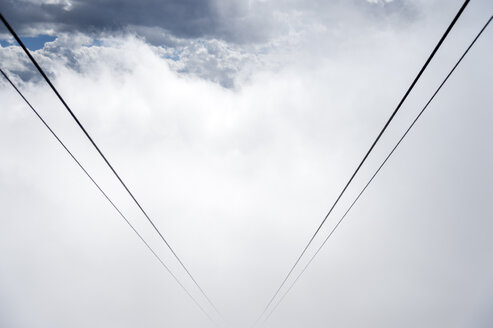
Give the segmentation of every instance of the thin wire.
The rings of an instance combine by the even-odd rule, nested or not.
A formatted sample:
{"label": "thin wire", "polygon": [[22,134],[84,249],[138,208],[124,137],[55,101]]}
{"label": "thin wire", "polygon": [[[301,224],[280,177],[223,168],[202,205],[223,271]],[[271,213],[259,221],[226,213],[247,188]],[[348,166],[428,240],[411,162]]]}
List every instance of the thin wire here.
{"label": "thin wire", "polygon": [[425,63],[404,95],[371,146],[344,187],[339,195],[326,215],[293,265],[286,276],[283,281],[265,307],[263,311],[256,321],[254,325],[256,325],[264,315],[285,284],[313,241],[331,213],[362,166],[385,131],[395,116],[421,76],[445,39],[468,4],[471,0],[466,0],[461,7],[443,35],[428,58]]}
{"label": "thin wire", "polygon": [[268,320],[270,317],[300,278],[307,269],[323,247],[359,199],[392,155],[427,108],[455,70],[472,47],[483,32],[493,19],[492,15],[456,63],[420,112],[417,116],[382,163],[355,199],[347,210],[334,227],[321,245],[305,266],[301,272],[280,299],[268,315],[265,320]]}
{"label": "thin wire", "polygon": [[42,69],[13,29],[0,12],[0,18],[9,31],[21,47],[56,95],[69,113],[97,151],[117,178],[143,214],[175,257],[204,297],[219,315],[222,316],[215,305],[207,295],[175,252],[146,212],[126,185],[92,138],[74,113],[59,93],[43,70]]}
{"label": "thin wire", "polygon": [[59,143],[76,163],[112,206],[125,221],[128,225],[166,270],[193,301],[206,316],[214,323],[214,321],[199,303],[172,272],[169,268],[145,240],[139,232],[134,227],[126,217],[92,177],[84,167],[63,142],[42,117],[35,109],[0,67],[0,72],[4,77],[17,92],[49,131],[56,139]]}

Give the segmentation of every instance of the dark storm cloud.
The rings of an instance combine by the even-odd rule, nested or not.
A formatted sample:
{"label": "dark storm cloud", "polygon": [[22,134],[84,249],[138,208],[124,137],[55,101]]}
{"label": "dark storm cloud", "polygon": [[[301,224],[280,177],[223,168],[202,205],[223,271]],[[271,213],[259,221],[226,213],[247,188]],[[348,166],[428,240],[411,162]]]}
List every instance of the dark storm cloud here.
{"label": "dark storm cloud", "polygon": [[[239,28],[226,28],[225,22],[230,23],[229,19],[223,20],[221,11],[217,7],[214,1],[208,0],[147,0],[143,1],[125,0],[91,0],[53,3],[41,3],[29,1],[0,0],[0,9],[9,20],[23,33],[37,27],[51,28],[63,32],[79,32],[88,33],[111,32],[124,30],[131,26],[143,28],[156,27],[169,31],[173,35],[181,38],[216,37],[227,40],[242,41],[253,37],[253,32],[246,34]],[[237,10],[230,6],[228,15],[233,14]]]}

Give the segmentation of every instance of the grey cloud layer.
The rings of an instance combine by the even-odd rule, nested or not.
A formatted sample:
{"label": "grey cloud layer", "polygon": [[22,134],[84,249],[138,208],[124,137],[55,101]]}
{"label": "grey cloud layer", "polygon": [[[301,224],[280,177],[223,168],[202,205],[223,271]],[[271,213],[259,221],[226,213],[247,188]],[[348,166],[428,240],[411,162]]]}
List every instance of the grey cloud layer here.
{"label": "grey cloud layer", "polygon": [[99,32],[105,30],[118,30],[128,25],[159,26],[168,29],[181,36],[196,36],[209,32],[214,29],[215,23],[211,14],[210,1],[197,1],[193,0],[175,1],[114,1],[72,1],[68,3],[47,3],[27,1],[3,1],[1,6],[6,16],[19,23],[26,29],[31,26],[45,24],[54,25],[62,31],[70,31]]}
{"label": "grey cloud layer", "polygon": [[[198,76],[230,88],[236,86],[239,80],[246,79],[253,70],[260,68],[276,69],[291,61],[297,61],[301,58],[307,62],[315,62],[312,57],[333,55],[339,50],[331,45],[340,43],[344,39],[359,39],[369,28],[386,30],[391,26],[395,27],[407,24],[416,16],[416,6],[403,1],[372,3],[363,0],[326,2],[313,0],[309,1],[149,1],[144,3],[133,1],[52,1],[48,3],[30,0],[12,1],[0,0],[0,9],[20,33],[35,35],[43,32],[58,36],[59,40],[48,44],[36,53],[42,58],[61,57],[77,71],[80,67],[77,54],[80,46],[88,47],[93,45],[95,39],[119,38],[128,35],[135,35],[160,48],[156,48],[177,72]],[[27,61],[16,50],[0,49],[0,56],[12,71],[26,80],[36,76],[28,65],[21,65]],[[367,22],[354,26],[353,21]]]}
{"label": "grey cloud layer", "polygon": [[[16,23],[22,31],[31,31],[35,27],[52,28],[61,32],[80,32],[89,33],[112,32],[125,30],[131,27],[142,28],[157,27],[170,32],[174,36],[187,38],[206,37],[216,37],[224,39],[242,41],[259,37],[255,35],[258,31],[249,26],[249,22],[232,4],[225,14],[212,0],[194,0],[172,1],[167,0],[141,1],[126,0],[122,1],[111,0],[101,1],[77,1],[54,3],[44,3],[28,1],[16,1],[2,0],[0,7],[6,16]],[[242,21],[241,23],[230,24]]]}
{"label": "grey cloud layer", "polygon": [[[401,18],[413,16],[414,6],[403,1],[372,3],[363,0],[343,1],[261,1],[257,0],[249,1],[189,0],[178,1],[172,0],[151,0],[141,1],[125,0],[43,1],[21,0],[1,0],[0,9],[23,33],[33,33],[37,30],[43,29],[47,31],[95,33],[133,30],[149,36],[151,41],[162,41],[162,37],[156,39],[156,30],[152,33],[148,29],[161,29],[161,35],[165,31],[178,38],[215,38],[237,43],[264,42],[273,36],[285,33],[289,30],[289,21],[293,16],[308,15],[312,19],[331,20],[330,13],[340,14],[341,9],[350,8],[363,11],[378,20],[395,13]],[[329,13],[328,17],[321,13]]]}

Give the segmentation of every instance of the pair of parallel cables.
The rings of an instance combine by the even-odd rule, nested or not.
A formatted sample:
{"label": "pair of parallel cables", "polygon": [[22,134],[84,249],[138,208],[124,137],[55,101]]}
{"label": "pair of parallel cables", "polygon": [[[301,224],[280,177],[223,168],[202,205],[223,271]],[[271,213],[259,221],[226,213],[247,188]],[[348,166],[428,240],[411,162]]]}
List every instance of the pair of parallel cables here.
{"label": "pair of parallel cables", "polygon": [[341,223],[374,179],[384,166],[424,112],[475,43],[485,30],[492,20],[493,16],[490,16],[487,21],[435,91],[431,97],[419,113],[375,172],[354,200],[346,211],[331,230],[327,236],[290,285],[280,297],[274,305],[275,298],[277,298],[312,243],[318,234],[335,207],[372,151],[406,99],[428,65],[455,24],[470,1],[466,0],[463,4],[445,32],[416,77],[410,86],[371,146],[344,187],[326,215],[285,277],[281,284],[275,292],[255,322],[254,326],[258,325],[264,317],[264,322],[268,320],[299,280]]}
{"label": "pair of parallel cables", "polygon": [[[130,190],[111,164],[77,117],[62,97],[53,84],[14,30],[0,12],[0,19],[31,61],[74,120],[120,183],[146,218],[160,238],[168,248],[203,296],[214,310],[217,315],[221,316],[217,308],[201,286],[199,284],[174,250]],[[217,325],[217,321],[212,318],[212,317],[170,269],[152,247],[146,241],[143,237],[110,198],[106,192],[101,187],[88,172],[85,168],[54,131],[40,115],[1,68],[0,72],[4,77],[22,98],[49,131],[100,192],[103,196],[118,213],[158,261],[173,278],[203,313],[207,316],[210,321]]]}

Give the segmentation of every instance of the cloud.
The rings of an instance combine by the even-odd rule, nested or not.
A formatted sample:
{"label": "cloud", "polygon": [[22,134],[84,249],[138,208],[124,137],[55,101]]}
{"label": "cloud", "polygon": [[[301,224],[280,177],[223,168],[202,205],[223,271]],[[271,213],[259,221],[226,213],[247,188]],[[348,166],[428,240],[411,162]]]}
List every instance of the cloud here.
{"label": "cloud", "polygon": [[370,3],[377,4],[381,3],[382,4],[390,3],[394,1],[392,0],[366,0]]}
{"label": "cloud", "polygon": [[[384,31],[413,23],[414,6],[401,3],[393,9],[375,10],[360,3],[351,3],[347,5],[321,3],[314,1],[303,3],[268,3],[255,1],[232,3],[219,2],[209,6],[215,8],[212,12],[193,9],[198,13],[217,20],[217,24],[228,28],[224,32],[219,28],[209,33],[206,28],[200,28],[201,33],[195,34],[165,26],[166,19],[159,22],[152,19],[152,15],[164,9],[155,4],[140,8],[145,12],[133,19],[125,19],[126,15],[134,17],[135,11],[124,4],[116,4],[110,1],[105,2],[101,9],[88,1],[72,3],[68,8],[66,2],[29,2],[24,6],[8,2],[3,4],[3,11],[20,33],[36,35],[42,32],[58,36],[56,41],[46,43],[45,48],[35,52],[42,60],[47,61],[54,56],[60,57],[74,69],[79,70],[80,66],[78,62],[80,47],[86,48],[111,44],[113,39],[133,37],[140,38],[156,47],[156,51],[166,58],[172,68],[178,72],[192,75],[216,82],[231,89],[250,77],[252,72],[259,70],[275,70],[302,60],[307,63],[314,63],[312,59],[336,55],[341,47],[332,45],[360,39],[361,33],[369,28]],[[17,49],[4,49],[0,54],[6,65],[12,65],[11,71],[17,73],[25,80],[36,76]],[[123,15],[111,15],[122,21],[113,26],[107,19],[95,24],[85,16],[86,8],[92,8],[102,15],[105,8],[128,12]],[[180,10],[173,5],[167,12],[184,24],[188,24],[189,17],[181,17],[172,10]],[[46,12],[35,17],[26,16],[25,8],[37,7],[35,14]],[[52,12],[54,7],[60,7],[60,18]],[[77,17],[64,23],[68,14]],[[340,24],[345,21],[355,21],[359,24]],[[255,37],[255,33],[261,33],[263,37]],[[192,6],[194,1],[187,3]]]}
{"label": "cloud", "polygon": [[[1,0],[0,8],[4,14],[22,34],[35,35],[41,32],[46,34],[71,33],[75,32],[88,34],[113,33],[122,31],[139,33],[151,42],[162,42],[170,39],[167,35],[179,38],[192,39],[196,38],[217,39],[238,44],[262,43],[270,41],[289,32],[296,20],[308,20],[312,23],[331,25],[337,15],[345,15],[363,10],[373,11],[381,19],[393,12],[405,20],[411,16],[415,7],[412,2],[404,1],[388,3],[384,11],[365,7],[364,2],[352,1],[343,5],[340,1],[330,2],[315,0],[301,2],[293,1],[258,1],[244,0],[240,1],[196,0],[175,1],[147,0],[143,2],[113,0],[97,1],[93,0],[75,1],[35,1],[25,0],[17,1]],[[334,13],[328,15],[321,13]]]}
{"label": "cloud", "polygon": [[42,28],[49,29],[53,28],[61,32],[82,32],[86,33],[106,31],[120,31],[128,26],[151,27],[158,27],[170,32],[177,37],[199,37],[211,35],[220,35],[229,38],[238,33],[237,29],[229,30],[223,25],[216,7],[215,1],[208,0],[204,1],[191,0],[179,1],[162,1],[148,0],[144,2],[107,0],[103,1],[57,1],[51,2],[39,1],[23,1],[22,5],[9,1],[4,0],[1,6],[5,15],[17,23],[22,32],[34,30],[32,24],[36,25],[36,29]]}
{"label": "cloud", "polygon": [[[89,34],[64,33],[34,53],[61,92],[191,270],[235,328],[251,321],[260,311],[322,217],[429,52],[456,8],[444,6],[443,13],[430,20],[424,14],[411,28],[378,22],[366,11],[351,13],[346,7],[333,29],[304,18],[292,23],[296,27],[284,38],[276,38],[262,45],[238,45],[219,39],[187,39],[168,34],[173,46],[157,46],[132,33],[112,33],[98,39]],[[269,323],[273,327],[379,326],[390,327],[442,326],[465,327],[489,321],[493,268],[489,259],[492,208],[488,197],[492,192],[489,109],[491,76],[484,68],[491,50],[490,35],[482,39],[322,253]],[[204,318],[96,191],[5,82],[0,80],[1,119],[0,124],[0,224],[0,325],[27,327],[163,327],[204,327]],[[18,76],[31,72],[17,47],[0,48],[1,61],[32,102],[182,279],[186,277],[88,144],[42,80]],[[479,5],[471,8],[429,69],[338,210],[328,223],[333,224],[429,95],[490,11]],[[235,87],[222,87],[221,72],[231,69]]]}

